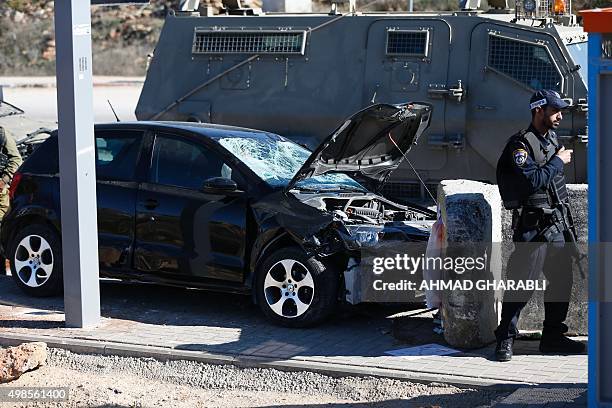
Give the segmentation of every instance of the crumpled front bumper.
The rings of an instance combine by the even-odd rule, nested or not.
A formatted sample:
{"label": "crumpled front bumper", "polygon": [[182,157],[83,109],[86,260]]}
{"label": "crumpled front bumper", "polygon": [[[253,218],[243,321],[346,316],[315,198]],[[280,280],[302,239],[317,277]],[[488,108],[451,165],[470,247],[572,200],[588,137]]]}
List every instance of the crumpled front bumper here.
{"label": "crumpled front bumper", "polygon": [[378,226],[364,225],[346,226],[346,231],[342,235],[343,242],[350,255],[346,268],[342,274],[345,285],[345,300],[352,305],[368,301],[368,297],[364,293],[364,287],[369,284],[371,276],[363,276],[373,272],[364,265],[369,262],[362,262],[362,258],[369,257],[382,256],[386,257],[403,252],[404,247],[415,244],[424,250],[434,221],[428,221],[396,223]]}

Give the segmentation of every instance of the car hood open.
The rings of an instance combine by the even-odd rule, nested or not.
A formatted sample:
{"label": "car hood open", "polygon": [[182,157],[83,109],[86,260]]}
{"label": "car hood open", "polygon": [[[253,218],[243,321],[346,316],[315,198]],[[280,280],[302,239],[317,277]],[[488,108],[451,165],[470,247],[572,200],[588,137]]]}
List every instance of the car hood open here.
{"label": "car hood open", "polygon": [[359,111],[350,117],[321,144],[306,161],[286,187],[287,192],[301,180],[332,172],[339,172],[356,175],[360,175],[369,179],[380,189],[388,177],[399,165],[407,153],[430,123],[432,106],[424,103],[392,104],[376,104]]}

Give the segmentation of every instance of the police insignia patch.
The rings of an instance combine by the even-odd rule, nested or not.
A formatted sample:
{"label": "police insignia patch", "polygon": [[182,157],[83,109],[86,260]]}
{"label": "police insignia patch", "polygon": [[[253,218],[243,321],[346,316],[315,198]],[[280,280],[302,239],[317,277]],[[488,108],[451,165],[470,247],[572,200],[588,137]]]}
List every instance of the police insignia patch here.
{"label": "police insignia patch", "polygon": [[528,155],[527,151],[523,149],[518,149],[513,152],[513,156],[515,164],[520,167],[522,167],[525,163],[527,159]]}

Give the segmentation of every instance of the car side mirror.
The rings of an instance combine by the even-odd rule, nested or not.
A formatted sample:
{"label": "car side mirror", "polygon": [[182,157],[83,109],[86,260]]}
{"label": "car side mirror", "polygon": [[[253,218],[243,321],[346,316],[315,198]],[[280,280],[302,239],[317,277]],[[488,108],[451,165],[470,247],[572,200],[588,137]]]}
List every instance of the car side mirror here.
{"label": "car side mirror", "polygon": [[218,177],[215,177],[205,180],[202,191],[206,193],[217,194],[225,194],[239,191],[238,190],[238,186],[236,182],[228,178]]}

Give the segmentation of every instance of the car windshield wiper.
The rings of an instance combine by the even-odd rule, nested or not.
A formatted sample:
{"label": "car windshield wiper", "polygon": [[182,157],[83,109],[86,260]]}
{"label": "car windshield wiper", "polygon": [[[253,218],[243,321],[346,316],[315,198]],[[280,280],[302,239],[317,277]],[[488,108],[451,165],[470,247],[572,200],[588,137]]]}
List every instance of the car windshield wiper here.
{"label": "car windshield wiper", "polygon": [[346,191],[350,191],[355,192],[366,193],[368,192],[365,188],[356,186],[354,186],[339,184],[340,185],[336,185],[325,190],[332,191],[339,191],[337,190]]}
{"label": "car windshield wiper", "polygon": [[327,187],[323,188],[319,187],[301,186],[296,186],[297,189],[305,191],[318,192],[316,193],[324,192],[345,191],[349,191],[362,193],[366,193],[368,191],[360,187],[355,186],[351,186],[339,184],[340,185],[331,185]]}
{"label": "car windshield wiper", "polygon": [[304,186],[297,186],[297,185],[292,188],[301,191],[306,191],[311,192],[318,193],[322,191],[321,189],[312,187]]}

